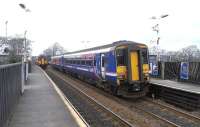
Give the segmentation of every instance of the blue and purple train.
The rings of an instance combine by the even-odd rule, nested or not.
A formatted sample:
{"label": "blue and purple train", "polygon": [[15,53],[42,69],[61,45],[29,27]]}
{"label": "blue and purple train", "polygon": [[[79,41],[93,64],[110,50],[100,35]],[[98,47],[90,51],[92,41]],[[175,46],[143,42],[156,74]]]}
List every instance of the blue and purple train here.
{"label": "blue and purple train", "polygon": [[143,96],[147,93],[149,84],[149,74],[148,51],[148,47],[144,44],[134,42],[130,41],[118,41],[111,44],[96,47],[68,53],[61,55],[52,57],[51,64],[53,67],[75,76],[79,78],[84,79],[105,89],[110,91],[113,94],[117,95],[121,95],[125,97],[139,97]]}

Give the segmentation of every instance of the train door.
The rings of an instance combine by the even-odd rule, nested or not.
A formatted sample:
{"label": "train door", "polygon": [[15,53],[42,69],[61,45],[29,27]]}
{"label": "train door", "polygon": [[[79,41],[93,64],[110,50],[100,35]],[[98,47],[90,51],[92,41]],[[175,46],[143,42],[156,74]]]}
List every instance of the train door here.
{"label": "train door", "polygon": [[138,51],[131,51],[130,53],[130,57],[131,71],[131,80],[134,81],[138,81],[139,79],[139,58]]}
{"label": "train door", "polygon": [[116,71],[118,76],[117,78],[120,80],[127,80],[127,76],[128,72],[127,70],[128,56],[128,51],[127,47],[123,46],[119,47],[116,49],[116,55],[117,69]]}
{"label": "train door", "polygon": [[101,76],[101,55],[100,54],[96,54],[95,59],[96,57],[96,75],[97,73],[100,78]]}
{"label": "train door", "polygon": [[101,75],[102,79],[105,79],[105,72],[106,74],[105,65],[105,55],[103,54],[101,54]]}

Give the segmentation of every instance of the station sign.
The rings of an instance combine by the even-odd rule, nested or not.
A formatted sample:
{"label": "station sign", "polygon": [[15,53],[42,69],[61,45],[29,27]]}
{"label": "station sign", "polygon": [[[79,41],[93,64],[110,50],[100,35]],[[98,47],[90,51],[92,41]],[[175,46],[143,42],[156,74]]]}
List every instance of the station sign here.
{"label": "station sign", "polygon": [[180,74],[180,78],[183,79],[188,80],[189,78],[189,62],[181,62]]}
{"label": "station sign", "polygon": [[154,76],[157,76],[158,74],[158,67],[157,56],[155,55],[149,55],[149,60],[150,68],[150,72],[149,73]]}

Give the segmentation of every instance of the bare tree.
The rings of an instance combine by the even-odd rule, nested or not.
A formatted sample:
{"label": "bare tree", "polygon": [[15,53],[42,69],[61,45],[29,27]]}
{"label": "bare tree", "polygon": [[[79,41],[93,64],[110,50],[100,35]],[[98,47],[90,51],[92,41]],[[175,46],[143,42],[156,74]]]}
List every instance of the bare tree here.
{"label": "bare tree", "polygon": [[184,57],[187,61],[191,61],[195,59],[196,55],[196,53],[200,52],[199,51],[198,47],[196,45],[193,45],[189,46],[185,48],[181,49],[183,50],[181,51]]}
{"label": "bare tree", "polygon": [[191,62],[200,61],[200,49],[197,49],[199,48],[195,45],[191,45],[191,46],[186,47],[180,50],[175,52],[171,52],[171,53],[170,55],[168,51],[168,55],[169,55],[171,56],[173,61],[186,61]]}
{"label": "bare tree", "polygon": [[67,52],[66,51],[64,48],[65,47],[63,47],[58,43],[57,42],[55,43],[50,47],[43,51],[43,54],[47,56],[52,56],[59,55]]}
{"label": "bare tree", "polygon": [[1,51],[1,54],[3,54],[7,56],[8,60],[9,63],[13,63],[21,61],[22,56],[25,51],[26,53],[27,57],[29,57],[30,56],[32,51],[31,46],[31,41],[28,39],[26,39],[26,43],[27,47],[26,50],[25,50],[24,45],[24,38],[23,38],[16,36],[15,37],[11,37],[4,39],[6,38],[0,38],[1,43],[2,42],[0,46],[1,48],[0,47]]}
{"label": "bare tree", "polygon": [[[175,62],[180,61],[184,61],[193,62],[198,61],[199,63],[200,59],[200,49],[197,49],[199,48],[195,45],[191,45],[186,47],[178,51],[170,51],[162,50],[164,49],[159,50],[159,54],[166,56],[169,56],[169,61],[173,61]],[[150,55],[155,55],[157,54],[157,50],[156,47],[152,47],[149,49]]]}

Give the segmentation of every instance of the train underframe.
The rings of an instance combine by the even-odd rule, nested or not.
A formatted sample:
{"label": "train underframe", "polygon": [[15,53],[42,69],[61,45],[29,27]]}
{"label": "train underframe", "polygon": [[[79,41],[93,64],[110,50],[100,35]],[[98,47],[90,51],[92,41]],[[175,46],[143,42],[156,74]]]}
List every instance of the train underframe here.
{"label": "train underframe", "polygon": [[141,83],[129,84],[128,83],[118,86],[118,90],[117,93],[118,95],[122,95],[123,97],[132,98],[136,98],[145,96],[149,89],[149,84],[147,83]]}
{"label": "train underframe", "polygon": [[79,75],[76,73],[69,72],[64,69],[61,69],[55,68],[59,71],[61,71],[67,74],[72,76],[73,77],[80,79],[80,80],[88,83],[95,86],[100,88],[106,91],[107,92],[111,93],[112,95],[125,97],[126,98],[139,98],[144,96],[148,93],[149,89],[149,83],[147,82],[139,82],[132,84],[127,83],[129,82],[122,82],[121,85],[117,85],[116,83],[107,82],[100,80],[92,79],[88,77],[82,76],[84,75]]}
{"label": "train underframe", "polygon": [[120,96],[128,98],[137,98],[145,96],[148,93],[149,89],[149,83],[147,82],[136,83],[134,84],[124,83],[120,85],[118,85],[110,83],[104,82],[100,82],[102,83],[98,83],[97,86],[101,87],[105,90],[110,92],[112,94],[118,96]]}
{"label": "train underframe", "polygon": [[116,83],[106,82],[101,80],[97,80],[91,79],[90,78],[81,76],[77,74],[72,74],[70,75],[74,76],[79,79],[88,83],[96,86],[97,87],[101,88],[106,91],[112,94],[112,95],[125,97],[126,98],[137,98],[142,97],[146,95],[148,93],[150,84],[147,82],[139,82],[131,84],[127,83],[129,82],[124,82],[120,84],[122,85],[117,85]]}

